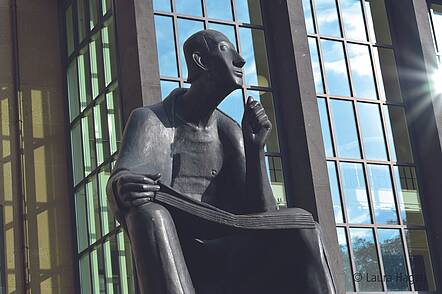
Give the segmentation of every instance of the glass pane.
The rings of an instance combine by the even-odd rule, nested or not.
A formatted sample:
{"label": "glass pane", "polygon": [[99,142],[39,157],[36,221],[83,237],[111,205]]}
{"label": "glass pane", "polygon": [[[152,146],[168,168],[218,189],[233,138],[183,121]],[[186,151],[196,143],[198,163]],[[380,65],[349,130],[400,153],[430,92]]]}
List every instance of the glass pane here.
{"label": "glass pane", "polygon": [[355,290],[354,289],[353,282],[353,278],[351,266],[349,253],[348,248],[347,237],[344,228],[337,228],[337,231],[339,247],[341,255],[341,259],[343,263],[343,267],[345,284],[345,289],[350,292]]}
{"label": "glass pane", "polygon": [[432,18],[435,36],[438,49],[438,51],[442,51],[442,5],[432,4]]}
{"label": "glass pane", "polygon": [[169,0],[153,0],[153,7],[155,11],[164,11],[171,12],[171,1]]}
{"label": "glass pane", "polygon": [[401,107],[389,106],[383,105],[383,110],[386,126],[386,130],[388,141],[390,148],[391,159],[394,161],[397,161],[401,163],[413,163],[413,159],[411,149],[409,138],[410,138],[408,131],[407,124],[405,117],[404,109]]}
{"label": "glass pane", "polygon": [[85,176],[92,172],[96,167],[95,141],[94,140],[94,128],[93,124],[94,122],[91,110],[90,112],[86,113],[86,117],[81,118],[82,130],[83,156],[84,160],[84,166]]}
{"label": "glass pane", "polygon": [[77,59],[78,73],[79,90],[80,104],[80,110],[82,111],[86,108],[88,104],[91,99],[90,94],[88,90],[87,79],[89,79],[89,70],[87,66],[87,53],[83,53],[85,54],[80,54]]}
{"label": "glass pane", "polygon": [[376,165],[368,164],[368,175],[375,213],[376,224],[398,224],[398,221],[394,196],[393,191],[393,186],[391,180],[391,176],[389,166],[385,165]]}
{"label": "glass pane", "polygon": [[95,135],[95,139],[97,155],[97,166],[101,164],[110,157],[109,134],[108,130],[107,117],[107,112],[106,101],[105,99],[101,99],[94,108]]}
{"label": "glass pane", "polygon": [[364,17],[360,0],[341,0],[340,2],[345,31],[345,37],[348,39],[359,40],[366,41],[366,33],[364,21]]}
{"label": "glass pane", "polygon": [[[372,229],[368,229],[350,228],[350,232],[355,268],[355,279],[359,287],[359,291],[382,291],[382,285],[380,281],[380,275],[378,257],[376,251],[375,243]],[[359,274],[361,278],[359,279]]]}
{"label": "glass pane", "polygon": [[[181,64],[182,72],[182,77],[186,80],[188,76],[187,66],[185,60],[184,54],[182,49],[183,47],[184,42],[192,35],[197,32],[204,29],[204,25],[203,22],[183,19],[178,19],[178,28],[179,44],[178,48],[179,48]],[[171,56],[167,58],[172,58],[172,56]],[[159,53],[160,51],[162,49],[159,49]],[[157,44],[159,44],[158,41]]]}
{"label": "glass pane", "polygon": [[175,0],[176,2],[176,12],[182,14],[192,15],[197,16],[202,16],[202,11],[201,0]]}
{"label": "glass pane", "polygon": [[85,0],[77,0],[77,15],[78,31],[79,43],[81,43],[85,37],[86,35],[86,28],[87,22],[85,12],[86,7]]}
{"label": "glass pane", "polygon": [[68,95],[69,105],[70,121],[74,121],[73,120],[79,113],[79,95],[78,90],[77,69],[77,65],[75,61],[68,66],[67,75],[67,79]]}
{"label": "glass pane", "polygon": [[330,129],[329,118],[327,110],[326,100],[323,98],[318,98],[318,106],[320,118],[322,133],[324,144],[325,149],[325,153],[327,157],[332,157],[334,156],[332,140]]}
{"label": "glass pane", "polygon": [[390,30],[384,0],[365,0],[365,4],[367,15],[368,29],[371,41],[379,44],[383,44],[390,45],[391,41]]}
{"label": "glass pane", "polygon": [[307,33],[312,34],[316,33],[315,32],[314,24],[313,19],[312,13],[311,2],[310,0],[302,0],[304,14],[307,32]]}
{"label": "glass pane", "polygon": [[321,44],[323,57],[323,61],[325,70],[325,74],[327,81],[327,89],[329,95],[350,96],[350,88],[348,79],[347,68],[344,55],[344,50],[342,42],[325,40],[321,40]]}
{"label": "glass pane", "polygon": [[266,159],[266,165],[269,179],[271,183],[271,187],[277,204],[279,208],[283,208],[287,207],[284,185],[283,172],[281,158],[278,156],[269,155],[265,157]]}
{"label": "glass pane", "polygon": [[396,191],[397,195],[401,208],[401,217],[404,224],[424,225],[424,222],[420,200],[415,169],[412,167],[399,167],[395,166],[393,170],[396,184]]}
{"label": "glass pane", "polygon": [[371,218],[365,179],[362,164],[354,163],[342,163],[341,161],[340,166],[342,178],[343,193],[345,198],[348,219],[347,222],[354,224],[367,224],[371,223]]}
{"label": "glass pane", "polygon": [[118,259],[118,250],[116,244],[115,235],[114,235],[104,242],[103,246],[104,256],[105,272],[105,276],[106,290],[107,294],[116,294],[120,293],[120,285],[118,277],[119,276]]}
{"label": "glass pane", "polygon": [[244,111],[244,102],[241,90],[235,90],[230,94],[219,104],[218,109],[220,110],[236,121],[240,126],[242,124],[241,123]]}
{"label": "glass pane", "polygon": [[379,107],[377,104],[361,103],[357,103],[359,115],[359,119],[362,138],[363,146],[364,146],[365,158],[371,160],[387,160],[387,154],[385,141]]}
{"label": "glass pane", "polygon": [[232,0],[207,0],[205,1],[206,5],[207,17],[210,18],[229,20],[233,20],[231,1]]}
{"label": "glass pane", "polygon": [[86,200],[86,196],[83,185],[75,194],[75,201],[76,223],[76,230],[77,238],[78,252],[80,252],[87,248],[88,244],[88,232],[87,221]]}
{"label": "glass pane", "polygon": [[122,129],[121,128],[120,103],[120,99],[117,90],[106,94],[106,100],[108,112],[108,125],[110,144],[110,153],[113,154],[117,151],[121,140]]}
{"label": "glass pane", "polygon": [[323,82],[322,73],[319,60],[318,49],[316,38],[308,38],[310,53],[313,71],[316,92],[317,94],[324,93],[324,89]]}
{"label": "glass pane", "polygon": [[375,82],[373,75],[373,69],[372,65],[368,46],[362,45],[352,44],[348,44],[347,46],[352,77],[354,92],[354,97],[360,98],[377,99],[376,89]]}
{"label": "glass pane", "polygon": [[102,38],[103,54],[104,66],[105,82],[105,86],[107,86],[116,78],[117,74],[116,60],[115,37],[114,27],[112,21],[110,21],[109,24],[102,29]]}
{"label": "glass pane", "polygon": [[329,0],[327,1],[316,1],[316,12],[317,20],[319,28],[319,33],[322,35],[341,37],[341,32],[339,24],[339,20],[337,8],[335,0]]}
{"label": "glass pane", "polygon": [[98,12],[99,14],[98,7],[98,1],[100,0],[89,0],[89,24],[90,30],[92,30],[98,22]]}
{"label": "glass pane", "polygon": [[120,276],[119,275],[120,281],[121,289],[123,293],[129,293],[129,285],[128,274],[128,270],[132,271],[131,267],[127,268],[126,252],[125,248],[126,246],[124,237],[123,232],[122,233],[121,231],[117,233],[117,245],[119,254],[118,255],[119,266]]}
{"label": "glass pane", "polygon": [[402,100],[399,82],[399,80],[394,53],[392,49],[373,47],[373,55],[374,66],[378,80],[379,84],[379,93],[380,99],[384,101],[386,100],[394,102],[401,102]]}
{"label": "glass pane", "polygon": [[236,39],[234,26],[229,25],[225,25],[214,23],[209,23],[208,26],[209,29],[211,29],[219,31],[223,33],[235,47],[237,50],[237,43]]}
{"label": "glass pane", "polygon": [[102,0],[102,5],[103,15],[104,15],[111,9],[112,1],[113,0]]}
{"label": "glass pane", "polygon": [[166,98],[171,92],[174,89],[179,87],[179,82],[161,80],[160,82],[162,99]]}
{"label": "glass pane", "polygon": [[267,56],[264,33],[262,30],[244,28],[240,28],[241,52],[242,57],[245,59],[246,63],[244,67],[245,77],[245,84],[250,85],[265,87],[269,87],[270,83],[269,72],[267,60]]}
{"label": "glass pane", "polygon": [[101,37],[100,32],[92,37],[91,43],[89,44],[90,62],[90,68],[91,72],[90,79],[91,77],[92,98],[95,99],[103,88],[104,83],[102,74],[101,70],[102,62],[101,57],[102,59],[101,52]]}
{"label": "glass pane", "polygon": [[155,16],[154,19],[155,19],[156,41],[158,49],[158,57],[160,73],[161,76],[169,76],[178,77],[177,60],[175,48],[173,25],[172,18],[164,16]]}
{"label": "glass pane", "polygon": [[89,256],[90,255],[86,254],[81,257],[80,258],[79,263],[80,271],[80,275],[81,293],[84,294],[91,294],[92,292],[91,282],[90,278],[91,272],[89,260]]}
{"label": "glass pane", "polygon": [[435,291],[435,282],[434,278],[433,271],[429,249],[428,244],[426,232],[423,230],[406,230],[406,236],[414,281],[415,290],[430,291]]}
{"label": "glass pane", "polygon": [[99,246],[91,252],[90,256],[91,262],[91,266],[93,291],[98,294],[105,293],[105,272],[103,260],[103,247]]}
{"label": "glass pane", "polygon": [[268,117],[272,124],[272,129],[266,143],[265,150],[266,152],[275,153],[280,153],[279,145],[276,119],[275,110],[274,106],[272,93],[268,92],[262,92],[247,90],[247,96],[252,96],[254,100],[260,101],[265,110]]}
{"label": "glass pane", "polygon": [[333,128],[335,136],[337,152],[338,156],[342,157],[353,158],[361,158],[359,143],[356,127],[355,119],[352,102],[339,100],[331,99],[330,102],[333,125]]}
{"label": "glass pane", "polygon": [[99,197],[97,189],[97,180],[95,175],[92,180],[86,184],[86,196],[88,216],[89,240],[89,244],[91,245],[101,238],[102,235],[101,232],[100,222],[101,224],[100,215]]}
{"label": "glass pane", "polygon": [[394,229],[378,229],[378,236],[382,257],[387,286],[387,290],[392,291],[410,290],[408,282],[408,275],[406,267],[402,240],[400,234],[400,230]]}
{"label": "glass pane", "polygon": [[330,186],[333,205],[334,214],[336,223],[344,223],[340,193],[337,174],[336,166],[335,162],[329,161],[327,161],[327,166]]}
{"label": "glass pane", "polygon": [[73,22],[73,18],[72,5],[68,5],[70,6],[66,9],[66,34],[67,50],[68,56],[71,55],[74,50],[74,39]]}
{"label": "glass pane", "polygon": [[82,143],[82,136],[80,123],[78,123],[72,127],[71,132],[71,145],[72,157],[73,179],[74,185],[76,185],[82,180],[84,176],[83,157],[83,151],[81,141]]}
{"label": "glass pane", "polygon": [[105,169],[98,173],[99,193],[99,200],[101,209],[100,210],[100,215],[102,231],[102,235],[105,235],[115,228],[114,224],[113,215],[110,211],[110,207],[108,205],[106,190],[107,181],[110,176],[110,169],[106,166]]}
{"label": "glass pane", "polygon": [[263,24],[262,23],[261,10],[259,1],[251,0],[236,0],[236,19],[238,22],[259,25]]}

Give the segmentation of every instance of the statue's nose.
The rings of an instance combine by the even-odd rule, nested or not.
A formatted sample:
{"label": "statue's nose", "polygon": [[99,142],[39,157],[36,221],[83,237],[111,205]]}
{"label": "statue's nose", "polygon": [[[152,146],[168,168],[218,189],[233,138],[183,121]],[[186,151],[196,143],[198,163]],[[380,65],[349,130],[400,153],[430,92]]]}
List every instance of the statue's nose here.
{"label": "statue's nose", "polygon": [[235,67],[241,68],[245,65],[246,61],[243,58],[243,57],[238,54],[237,55],[235,59],[234,59],[233,63]]}

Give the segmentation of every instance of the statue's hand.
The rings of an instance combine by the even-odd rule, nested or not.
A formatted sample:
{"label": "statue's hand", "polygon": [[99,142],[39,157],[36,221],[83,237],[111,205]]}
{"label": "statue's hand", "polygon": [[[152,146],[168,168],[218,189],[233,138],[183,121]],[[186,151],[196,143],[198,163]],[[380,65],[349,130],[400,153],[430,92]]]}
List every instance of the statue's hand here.
{"label": "statue's hand", "polygon": [[151,201],[154,196],[154,193],[160,190],[160,186],[158,184],[158,179],[162,176],[159,173],[151,175],[146,175],[136,174],[129,171],[125,171],[118,178],[116,182],[116,191],[118,199],[121,205],[125,208],[136,207]]}
{"label": "statue's hand", "polygon": [[245,106],[245,110],[244,115],[242,121],[242,127],[245,145],[248,146],[253,146],[259,148],[264,148],[265,143],[267,138],[271,131],[272,125],[263,107],[259,101],[254,100],[249,95],[247,102]]}

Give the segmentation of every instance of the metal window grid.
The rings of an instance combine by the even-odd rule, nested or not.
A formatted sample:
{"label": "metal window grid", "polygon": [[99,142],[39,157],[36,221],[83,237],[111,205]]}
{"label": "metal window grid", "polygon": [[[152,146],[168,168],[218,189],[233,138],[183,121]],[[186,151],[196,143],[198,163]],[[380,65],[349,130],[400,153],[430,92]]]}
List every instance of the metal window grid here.
{"label": "metal window grid", "polygon": [[[356,272],[356,268],[354,254],[350,241],[350,228],[370,228],[373,233],[379,266],[380,273],[384,278],[385,274],[378,234],[378,229],[399,229],[401,237],[407,272],[411,275],[412,270],[405,231],[405,229],[425,229],[425,225],[410,225],[404,224],[402,218],[399,213],[400,207],[397,188],[398,184],[394,175],[394,167],[408,167],[415,168],[415,163],[405,163],[393,161],[392,154],[394,147],[390,145],[387,135],[387,126],[382,105],[404,107],[403,103],[395,101],[390,101],[387,96],[385,101],[379,99],[380,89],[380,82],[382,79],[375,70],[373,60],[374,52],[375,48],[380,48],[391,49],[394,54],[394,49],[393,45],[376,43],[372,38],[368,30],[368,16],[367,9],[365,5],[366,0],[361,0],[361,5],[364,21],[364,26],[366,34],[366,41],[352,40],[346,38],[346,33],[343,22],[343,15],[340,0],[335,0],[338,14],[338,21],[342,37],[334,37],[326,35],[321,35],[317,19],[317,14],[315,0],[309,0],[313,20],[314,32],[308,32],[308,37],[315,39],[317,49],[322,81],[325,93],[317,93],[317,97],[325,99],[328,118],[327,122],[331,134],[333,153],[336,156],[326,157],[327,161],[335,162],[336,172],[343,215],[344,223],[337,223],[337,228],[343,228],[345,233],[352,274]],[[340,168],[340,162],[358,163],[363,165],[365,183],[368,199],[370,215],[372,220],[372,224],[352,224],[348,223],[348,216],[342,181],[343,177]],[[333,127],[333,115],[331,111],[330,99],[351,101],[352,105],[357,132],[357,137],[361,155],[361,159],[345,158],[341,158],[337,156],[335,131]],[[395,201],[395,213],[399,223],[394,225],[388,224],[377,224],[376,222],[373,198],[370,182],[368,178],[368,164],[377,164],[388,165]],[[338,41],[343,44],[344,50],[344,56],[347,68],[347,75],[349,82],[351,97],[344,96],[328,95],[327,79],[325,77],[325,68],[320,40],[325,40]],[[377,105],[381,118],[383,135],[388,161],[366,159],[357,104],[359,102],[369,103]],[[368,46],[370,54],[370,62],[376,90],[377,99],[355,98],[355,91],[347,45],[348,44],[356,44]],[[382,279],[382,285],[383,291],[387,291],[386,279]],[[353,286],[356,292],[359,291],[359,285],[353,280]],[[411,291],[415,291],[414,283],[408,283]]]}

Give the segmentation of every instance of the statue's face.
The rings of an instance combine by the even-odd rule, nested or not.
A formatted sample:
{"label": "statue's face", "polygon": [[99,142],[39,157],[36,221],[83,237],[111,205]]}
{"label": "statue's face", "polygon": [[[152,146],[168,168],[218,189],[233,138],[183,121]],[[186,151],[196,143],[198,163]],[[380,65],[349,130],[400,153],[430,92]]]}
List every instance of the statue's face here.
{"label": "statue's face", "polygon": [[236,50],[233,44],[226,38],[219,38],[216,48],[213,48],[211,54],[208,69],[209,67],[210,76],[215,79],[216,82],[222,84],[230,90],[241,88],[243,83],[243,75],[244,75],[242,67],[244,66],[245,62],[243,58],[239,54]]}

